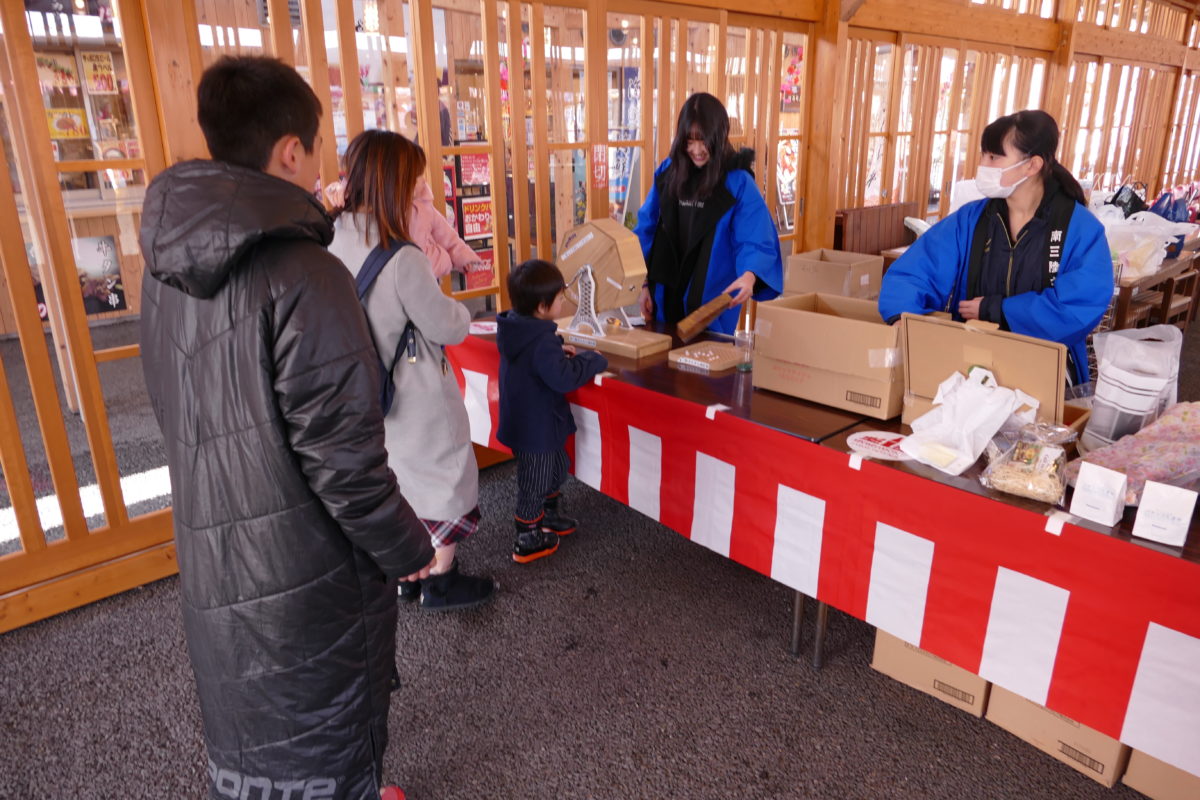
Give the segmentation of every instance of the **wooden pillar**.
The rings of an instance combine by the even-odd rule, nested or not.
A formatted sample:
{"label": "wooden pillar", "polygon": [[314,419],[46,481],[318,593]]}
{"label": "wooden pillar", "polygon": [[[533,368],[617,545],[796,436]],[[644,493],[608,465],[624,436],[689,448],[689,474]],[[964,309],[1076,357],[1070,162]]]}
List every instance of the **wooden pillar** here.
{"label": "wooden pillar", "polygon": [[363,131],[362,96],[353,3],[339,1],[336,5],[340,63],[342,78],[343,104],[345,115],[347,139],[351,140]]}
{"label": "wooden pillar", "polygon": [[163,170],[167,164],[163,134],[158,113],[159,100],[153,76],[154,69],[149,47],[147,27],[143,0],[118,0],[119,17],[123,20],[129,19],[133,24],[122,26],[124,37],[124,52],[137,125],[136,130],[146,168],[147,181]]}
{"label": "wooden pillar", "polygon": [[301,44],[306,50],[311,86],[325,108],[320,121],[321,147],[320,177],[323,188],[339,180],[339,169],[333,123],[333,111],[328,101],[331,96],[323,17],[321,0],[301,0],[302,28],[304,40]]}
{"label": "wooden pillar", "polygon": [[[512,186],[514,233],[513,248],[516,262],[520,263],[530,257],[530,228],[528,167],[529,155],[526,122],[526,109],[529,98],[525,80],[524,60],[522,56],[522,4],[516,0],[509,0],[507,33],[509,58],[509,80]],[[505,169],[502,161],[492,169],[503,181]],[[489,135],[489,140],[504,138],[501,130],[492,130]],[[489,95],[489,106],[499,105],[499,95]],[[503,223],[507,229],[507,219],[496,220],[497,229]],[[534,45],[534,32],[530,30],[531,51]],[[486,68],[490,70],[499,64],[489,63]],[[485,24],[494,24],[494,20],[485,20]]]}
{"label": "wooden pillar", "polygon": [[1058,45],[1049,60],[1049,79],[1045,94],[1044,109],[1054,117],[1061,126],[1066,122],[1067,109],[1066,104],[1067,91],[1071,69],[1075,55],[1076,25],[1075,21],[1065,21],[1060,23],[1060,35]]}
{"label": "wooden pillar", "polygon": [[[511,267],[507,229],[508,206],[505,193],[504,146],[502,115],[499,100],[500,96],[498,16],[497,0],[482,0],[481,6],[483,23],[482,33],[485,65],[486,109],[488,117],[488,142],[491,148],[490,173],[493,217],[493,250],[499,293],[499,310],[507,309],[509,305],[507,278]],[[519,50],[516,54],[509,52],[509,67],[510,81],[516,64],[516,69],[523,70]],[[522,130],[524,126],[523,109],[520,115]],[[520,5],[516,3],[509,7],[515,7],[519,11]],[[525,103],[523,95],[518,101]],[[516,23],[519,32],[519,15]],[[509,24],[514,24],[510,15]],[[442,170],[438,161],[438,171]],[[514,185],[514,195],[518,189]]]}
{"label": "wooden pillar", "polygon": [[[832,247],[834,235],[834,216],[837,191],[837,176],[842,168],[833,157],[840,146],[843,108],[847,98],[838,93],[831,104],[827,95],[814,91],[808,91],[807,116],[810,131],[805,161],[804,195],[806,199],[803,217],[802,248],[807,249]],[[814,26],[810,49],[814,57],[813,86],[836,86],[840,75],[841,59],[847,44],[847,24],[840,19],[841,5],[837,0],[824,0],[822,18]]]}
{"label": "wooden pillar", "polygon": [[290,15],[288,0],[268,0],[271,48],[275,57],[291,65],[295,65],[295,56]]}
{"label": "wooden pillar", "polygon": [[[438,77],[441,73],[436,69],[435,41],[431,0],[418,0],[409,6],[413,28],[413,83],[414,103],[418,111],[418,132],[420,143],[426,154],[429,168],[427,179],[433,191],[434,206],[442,213],[445,209],[444,192],[435,189],[443,184],[443,161],[438,90]],[[385,81],[388,109],[394,105],[395,91],[391,77]],[[387,13],[390,27],[393,5],[389,4]],[[496,190],[494,175],[496,166],[493,162],[493,194]],[[492,137],[499,137],[499,129],[490,132]],[[494,0],[490,0],[494,14]],[[485,44],[487,39],[485,26]]]}
{"label": "wooden pillar", "polygon": [[207,158],[209,154],[197,118],[197,86],[203,70],[195,2],[168,3],[142,2],[141,7],[153,69],[158,122],[161,127],[166,162],[170,164],[194,158]]}
{"label": "wooden pillar", "polygon": [[607,0],[588,0],[585,46],[585,59],[587,118],[587,140],[590,144],[587,156],[589,168],[588,193],[588,219],[607,218],[609,201],[607,139],[608,135],[607,70]]}

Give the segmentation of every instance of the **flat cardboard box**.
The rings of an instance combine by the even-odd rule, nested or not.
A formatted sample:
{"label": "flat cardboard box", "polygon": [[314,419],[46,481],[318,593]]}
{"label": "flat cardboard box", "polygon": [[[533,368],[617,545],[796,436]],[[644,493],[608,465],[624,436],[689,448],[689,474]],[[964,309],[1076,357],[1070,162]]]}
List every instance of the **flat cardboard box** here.
{"label": "flat cardboard box", "polygon": [[998,686],[993,686],[985,717],[990,721],[1105,786],[1112,787],[1122,775],[1129,759],[1130,748],[1118,741]]}
{"label": "flat cardboard box", "polygon": [[1200,777],[1173,766],[1137,750],[1133,750],[1125,773],[1122,779],[1123,783],[1153,800],[1195,800],[1200,797]]}
{"label": "flat cardboard box", "polygon": [[1063,415],[1066,368],[1066,347],[1059,343],[999,330],[995,324],[976,321],[962,323],[936,316],[924,316],[905,313],[900,324],[906,389],[902,421],[908,424],[931,409],[939,385],[956,371],[966,375],[971,366],[981,366],[993,371],[1000,386],[1021,390],[1039,401],[1038,421],[1061,422]]}
{"label": "flat cardboard box", "polygon": [[981,677],[878,629],[871,667],[911,687],[963,710],[977,717],[983,717],[988,701],[990,684]]}
{"label": "flat cardboard box", "polygon": [[573,229],[565,235],[560,244],[557,264],[569,286],[565,295],[564,313],[573,316],[578,304],[578,284],[570,283],[583,265],[591,264],[595,278],[595,300],[597,313],[636,304],[647,272],[639,240],[633,232],[614,220],[605,218],[590,221]]}
{"label": "flat cardboard box", "polygon": [[571,318],[562,318],[557,320],[558,332],[563,338],[565,343],[576,345],[601,352],[632,359],[638,359],[671,349],[672,340],[671,336],[635,328],[631,329],[610,329],[606,336],[600,337],[584,332],[571,331],[568,327],[571,323]]}
{"label": "flat cardboard box", "polygon": [[884,257],[880,255],[871,255],[826,249],[822,248],[792,255],[786,258],[783,293],[787,295],[813,292],[838,295],[870,300],[878,299],[883,272]]}
{"label": "flat cardboard box", "polygon": [[900,413],[904,394],[903,373],[898,346],[898,329],[885,324],[879,315],[875,302],[832,295],[811,293],[784,297],[757,305],[753,386],[783,393],[880,419],[891,419]]}

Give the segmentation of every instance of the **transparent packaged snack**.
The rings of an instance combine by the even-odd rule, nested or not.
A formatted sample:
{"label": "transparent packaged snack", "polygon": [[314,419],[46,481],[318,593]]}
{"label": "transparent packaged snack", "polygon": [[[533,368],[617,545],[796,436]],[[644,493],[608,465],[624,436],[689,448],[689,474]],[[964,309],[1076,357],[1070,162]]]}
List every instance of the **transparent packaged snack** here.
{"label": "transparent packaged snack", "polygon": [[1067,460],[1066,445],[1077,437],[1077,433],[1066,426],[1043,423],[1031,423],[1022,427],[1017,442],[990,464],[980,477],[982,484],[995,490],[1052,504],[1062,504],[1066,484],[1064,470]]}

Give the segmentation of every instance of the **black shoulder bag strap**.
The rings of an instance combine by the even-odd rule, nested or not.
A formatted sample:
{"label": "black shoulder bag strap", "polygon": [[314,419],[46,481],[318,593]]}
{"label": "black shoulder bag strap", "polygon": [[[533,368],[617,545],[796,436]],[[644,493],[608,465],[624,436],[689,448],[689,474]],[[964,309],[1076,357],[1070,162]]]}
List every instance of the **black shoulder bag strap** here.
{"label": "black shoulder bag strap", "polygon": [[[394,398],[395,387],[392,375],[396,365],[405,349],[409,351],[410,361],[415,361],[415,329],[411,321],[407,322],[390,362],[385,362],[380,352],[378,343],[374,342],[380,371],[381,385],[380,401],[383,414],[388,415]],[[378,245],[371,251],[357,275],[355,281],[357,296],[366,313],[365,297],[387,263],[405,246],[415,246],[411,242],[395,240],[388,249]]]}

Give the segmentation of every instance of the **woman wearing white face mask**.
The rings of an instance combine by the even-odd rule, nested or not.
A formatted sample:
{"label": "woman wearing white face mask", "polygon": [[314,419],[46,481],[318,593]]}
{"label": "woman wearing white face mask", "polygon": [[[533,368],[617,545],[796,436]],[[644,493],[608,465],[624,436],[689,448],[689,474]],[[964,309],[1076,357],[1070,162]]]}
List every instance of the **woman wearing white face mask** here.
{"label": "woman wearing white face mask", "polygon": [[1110,303],[1113,287],[1111,257],[1102,224],[1086,209],[1083,192],[1073,175],[1055,159],[1059,136],[1056,121],[1044,111],[1028,110],[1000,118],[986,127],[981,138],[982,155],[975,183],[986,199],[969,203],[931,228],[894,263],[884,277],[879,302],[880,314],[892,323],[904,312],[921,313],[948,311],[958,320],[981,319],[999,324],[1002,329],[1066,344],[1072,379],[1080,383],[1088,380],[1086,338],[1099,322]]}

